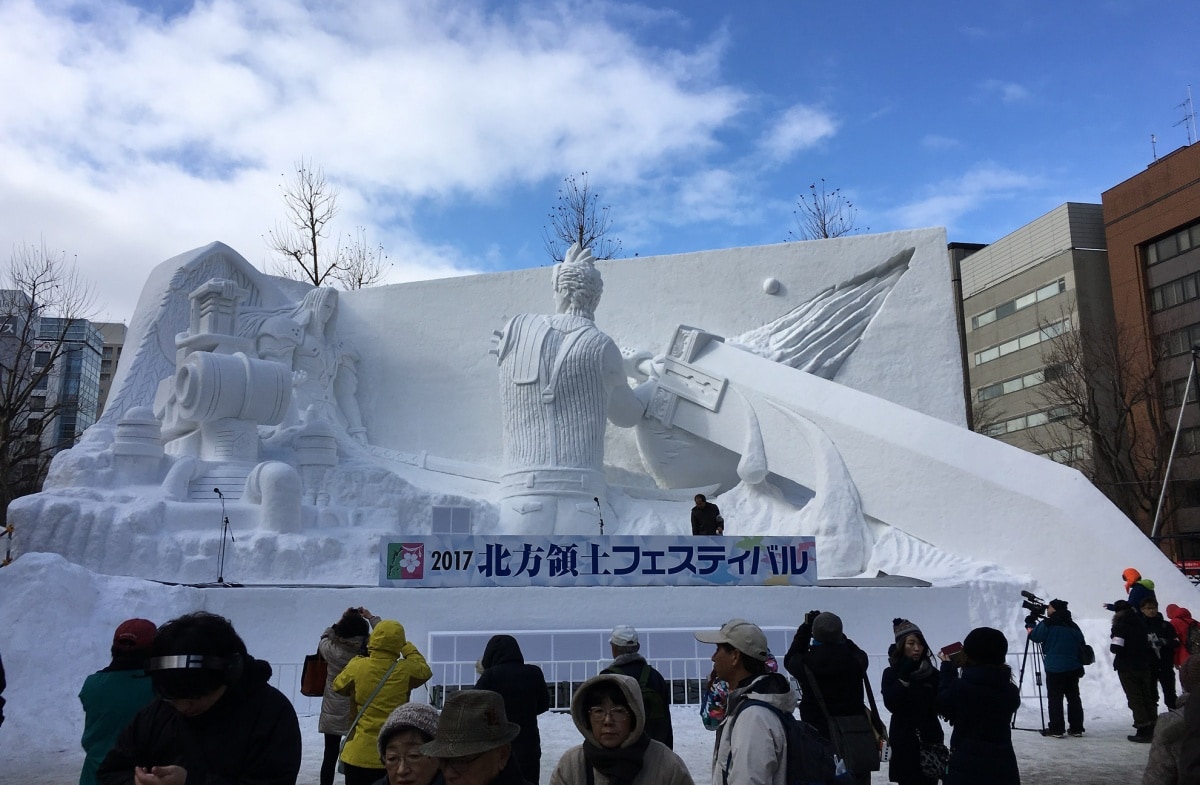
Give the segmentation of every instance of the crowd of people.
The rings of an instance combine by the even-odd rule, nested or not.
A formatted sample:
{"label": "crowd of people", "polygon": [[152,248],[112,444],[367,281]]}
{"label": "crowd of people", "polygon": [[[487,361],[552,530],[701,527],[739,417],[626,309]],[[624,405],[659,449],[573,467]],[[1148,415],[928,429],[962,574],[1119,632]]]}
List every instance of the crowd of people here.
{"label": "crowd of people", "polygon": [[[896,617],[878,692],[891,720],[883,724],[867,672],[868,655],[847,636],[839,615],[814,609],[805,614],[782,660],[783,674],[761,628],[745,619],[731,619],[719,629],[695,632],[695,640],[715,646],[697,721],[714,733],[712,760],[690,762],[710,769],[712,785],[787,785],[815,777],[813,759],[829,759],[820,780],[845,785],[869,785],[872,773],[886,766],[889,781],[905,785],[1008,785],[1021,782],[1011,734],[1021,693],[1007,661],[1009,642],[1001,631],[983,626],[970,631],[960,643],[934,652],[917,623]],[[147,619],[127,619],[113,633],[110,664],[88,677],[78,695],[84,710],[82,785],[181,785],[198,782],[296,783],[302,757],[299,724],[290,700],[269,684],[272,666],[251,656],[230,622],[221,616],[198,611],[157,626]],[[500,634],[487,640],[472,689],[445,690],[443,709],[410,700],[411,692],[431,678],[433,672],[400,623],[351,607],[319,636],[318,650],[328,669],[317,728],[325,739],[320,785],[333,785],[339,771],[348,785],[537,785],[543,764],[537,717],[551,708],[550,688],[540,667],[526,662],[515,636]],[[1161,616],[1153,583],[1131,568],[1122,574],[1126,595],[1106,607],[1113,612],[1110,651],[1134,721],[1130,741],[1152,744],[1142,785],[1175,785],[1200,781],[1200,702],[1188,700],[1200,683],[1200,626],[1187,609],[1171,603]],[[691,785],[689,766],[673,749],[672,686],[643,656],[637,629],[619,624],[609,635],[612,662],[573,691],[569,714],[582,739],[554,765],[550,785]],[[1086,733],[1078,683],[1094,657],[1065,600],[1053,599],[1027,617],[1029,641],[1044,664],[1049,713],[1042,735],[1058,739]],[[1160,691],[1166,712],[1157,714]]]}

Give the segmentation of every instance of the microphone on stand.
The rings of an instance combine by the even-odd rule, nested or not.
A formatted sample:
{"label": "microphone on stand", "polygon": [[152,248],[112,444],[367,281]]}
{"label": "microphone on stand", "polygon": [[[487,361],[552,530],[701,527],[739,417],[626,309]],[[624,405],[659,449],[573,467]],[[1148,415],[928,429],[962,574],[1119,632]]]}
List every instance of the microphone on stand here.
{"label": "microphone on stand", "polygon": [[213,491],[221,498],[223,499],[223,495],[219,488],[214,487]]}
{"label": "microphone on stand", "polygon": [[602,508],[598,497],[594,497],[594,501],[596,504],[598,510],[600,534],[603,535],[604,531],[604,525],[602,513]]}

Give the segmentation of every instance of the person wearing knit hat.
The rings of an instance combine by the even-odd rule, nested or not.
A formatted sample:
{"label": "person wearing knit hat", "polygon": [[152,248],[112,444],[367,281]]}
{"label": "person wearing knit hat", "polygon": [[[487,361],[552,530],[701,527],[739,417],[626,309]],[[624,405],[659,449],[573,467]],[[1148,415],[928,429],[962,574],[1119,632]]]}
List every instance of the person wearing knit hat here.
{"label": "person wearing knit hat", "polygon": [[1190,656],[1181,667],[1179,673],[1182,692],[1179,696],[1175,708],[1158,715],[1154,730],[1146,768],[1141,782],[1147,785],[1172,785],[1176,783],[1193,781],[1180,778],[1179,756],[1186,741],[1185,711],[1193,693],[1200,689],[1200,656]]}
{"label": "person wearing knit hat", "polygon": [[[1049,720],[1043,735],[1062,739],[1067,734],[1076,737],[1084,734],[1084,713],[1079,691],[1079,681],[1084,674],[1084,667],[1079,655],[1085,640],[1082,632],[1072,619],[1067,601],[1054,599],[1047,604],[1046,615],[1029,633],[1030,641],[1040,646],[1046,677]],[[1064,700],[1066,704],[1065,721],[1063,708]]]}
{"label": "person wearing knit hat", "polygon": [[921,767],[921,745],[940,744],[944,742],[944,732],[938,718],[936,704],[939,673],[933,662],[929,647],[919,627],[907,619],[895,618],[892,627],[895,642],[888,650],[889,666],[884,670],[881,680],[881,696],[891,715],[888,735],[892,750],[889,766],[889,781],[907,785],[936,785],[936,781],[925,776]]}
{"label": "person wearing knit hat", "polygon": [[[829,717],[860,716],[867,714],[864,689],[868,660],[866,653],[844,634],[842,619],[834,613],[812,610],[805,615],[784,658],[784,667],[801,685],[800,717],[830,741],[834,740]],[[871,761],[858,761],[852,772],[856,782],[870,784],[870,772],[879,768],[878,755]],[[887,729],[876,715],[870,718],[881,736]]]}
{"label": "person wearing knit hat", "polygon": [[419,748],[434,739],[437,729],[439,713],[432,705],[424,703],[410,702],[397,707],[389,716],[378,735],[377,747],[387,775],[375,785],[441,785],[444,781],[436,759],[422,754]]}
{"label": "person wearing knit hat", "polygon": [[963,663],[961,670],[943,651],[938,654],[941,664],[937,704],[939,712],[953,725],[950,760],[944,782],[955,785],[1020,785],[1020,776],[1011,738],[1011,721],[1020,704],[1019,688],[1012,680],[1012,671],[1005,661],[1009,644],[1002,631],[981,626],[971,631],[963,640]]}
{"label": "person wearing knit hat", "polygon": [[152,685],[144,670],[157,629],[153,622],[140,618],[132,618],[122,622],[115,630],[110,648],[111,660],[107,667],[87,677],[78,695],[85,715],[81,744],[86,754],[80,777],[80,785],[94,785],[98,768],[105,755],[111,750],[120,732],[140,709],[152,701],[154,697]]}

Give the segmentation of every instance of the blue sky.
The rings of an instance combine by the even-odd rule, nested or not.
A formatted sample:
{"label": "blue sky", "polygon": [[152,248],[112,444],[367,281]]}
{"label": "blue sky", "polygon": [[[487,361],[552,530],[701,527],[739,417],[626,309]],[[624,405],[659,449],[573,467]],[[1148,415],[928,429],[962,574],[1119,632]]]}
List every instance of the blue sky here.
{"label": "blue sky", "polygon": [[0,231],[0,249],[38,243],[67,254],[97,287],[98,318],[128,321],[146,274],[158,261],[218,239],[266,270],[273,262],[262,235],[283,215],[278,185],[297,159],[311,158],[342,191],[337,234],[365,227],[368,239],[385,245],[391,281],[546,264],[541,232],[563,176],[584,171],[610,211],[628,257],[786,241],[797,199],[819,177],[849,196],[858,208],[857,224],[874,232],[944,225],[951,241],[991,242],[1068,200],[1098,202],[1102,191],[1139,172],[1152,160],[1151,133],[1160,156],[1189,142],[1181,105],[1191,82],[1200,99],[1200,4],[999,0],[985,4],[852,2],[490,3],[467,0],[182,2],[0,0]]}

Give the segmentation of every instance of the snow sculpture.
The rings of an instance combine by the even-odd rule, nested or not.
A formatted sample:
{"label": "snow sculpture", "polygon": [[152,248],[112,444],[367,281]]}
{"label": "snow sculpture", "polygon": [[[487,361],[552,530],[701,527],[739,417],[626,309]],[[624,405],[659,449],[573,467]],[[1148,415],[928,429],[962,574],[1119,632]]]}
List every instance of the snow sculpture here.
{"label": "snow sculpture", "polygon": [[[590,250],[573,244],[562,262],[552,269],[556,315],[520,314],[509,321],[500,335],[497,349],[504,434],[504,472],[501,478],[500,525],[508,533],[595,534],[602,510],[600,500],[606,490],[603,468],[606,419],[621,427],[635,426],[646,407],[627,383],[626,360],[614,342],[594,325],[594,314],[604,287]],[[634,364],[645,357],[629,358]]]}
{"label": "snow sculpture", "polygon": [[280,363],[293,371],[294,401],[283,427],[299,425],[301,412],[313,410],[313,415],[336,425],[361,444],[366,444],[367,440],[357,399],[357,354],[337,338],[336,328],[338,301],[337,290],[325,287],[311,289],[300,302],[279,309],[247,315],[241,325],[242,334],[252,336],[258,357]]}

